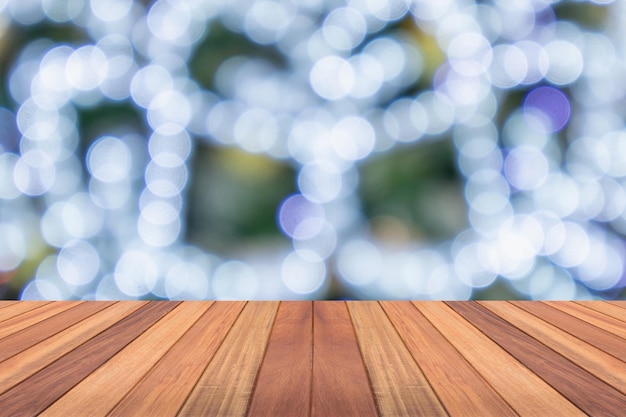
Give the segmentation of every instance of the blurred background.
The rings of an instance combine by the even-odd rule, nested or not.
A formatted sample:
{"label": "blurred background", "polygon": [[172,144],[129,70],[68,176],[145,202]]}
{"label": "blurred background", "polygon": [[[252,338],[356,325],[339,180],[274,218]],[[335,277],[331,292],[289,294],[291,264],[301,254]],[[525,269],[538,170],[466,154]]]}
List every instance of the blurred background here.
{"label": "blurred background", "polygon": [[0,0],[0,297],[14,299],[625,299],[626,209],[626,1],[471,0],[222,0]]}

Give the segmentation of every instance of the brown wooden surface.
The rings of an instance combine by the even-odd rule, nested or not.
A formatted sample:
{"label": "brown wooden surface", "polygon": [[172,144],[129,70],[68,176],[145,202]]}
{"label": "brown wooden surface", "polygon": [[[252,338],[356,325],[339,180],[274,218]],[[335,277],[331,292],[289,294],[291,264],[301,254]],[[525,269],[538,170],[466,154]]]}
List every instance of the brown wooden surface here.
{"label": "brown wooden surface", "polygon": [[132,415],[149,416],[164,415],[168,416],[176,414],[193,388],[196,382],[219,347],[244,306],[244,302],[226,302],[213,305],[163,358],[141,382],[131,390],[112,412],[110,416],[128,416]]}
{"label": "brown wooden surface", "polygon": [[622,416],[626,407],[626,315],[625,302],[375,302],[331,301],[282,302],[123,302],[0,302],[0,415],[14,416],[188,416],[360,416]]}
{"label": "brown wooden surface", "polygon": [[508,303],[497,303],[485,302],[480,305],[491,311],[545,345],[589,372],[595,375],[622,392],[626,394],[626,363],[586,343],[564,331],[535,316]]}
{"label": "brown wooden surface", "polygon": [[278,302],[248,303],[214,357],[200,378],[178,414],[188,416],[241,416],[245,415],[254,384],[255,379],[263,357],[278,305]]}
{"label": "brown wooden surface", "polygon": [[593,302],[586,301],[574,303],[580,305],[581,305],[589,309],[597,311],[602,313],[610,317],[612,317],[622,321],[622,322],[626,322],[626,309],[621,308],[617,305],[607,302]]}
{"label": "brown wooden surface", "polygon": [[480,417],[484,415],[486,409],[499,416],[518,416],[513,410],[445,338],[409,301],[404,302],[381,302],[382,306],[412,355],[419,365],[448,412],[451,416],[468,417],[473,416]]}
{"label": "brown wooden surface", "polygon": [[626,361],[626,350],[623,345],[624,339],[603,329],[597,327],[592,324],[568,314],[543,302],[514,302],[515,305],[539,317],[545,316],[550,318],[550,322],[558,327],[565,329],[571,334],[584,341],[614,356],[623,361]]}
{"label": "brown wooden surface", "polygon": [[560,416],[565,417],[586,415],[536,374],[535,374],[475,327],[473,323],[456,313],[446,305],[442,303],[414,303],[418,309],[447,339],[520,416]]}
{"label": "brown wooden surface", "polygon": [[[612,316],[601,311],[598,311],[592,308],[587,308],[588,304],[581,304],[562,302],[548,302],[549,305],[577,318],[620,337],[626,338],[626,322]],[[595,303],[591,305],[600,304],[610,306],[609,304],[601,303]]]}
{"label": "brown wooden surface", "polygon": [[311,404],[311,372],[313,360],[313,325],[312,302],[282,302],[279,308],[268,344],[266,353],[258,376],[255,390],[251,400],[248,415],[258,417],[265,416],[269,417],[308,416]]}
{"label": "brown wooden surface", "polygon": [[617,415],[624,411],[624,396],[612,387],[586,371],[560,354],[544,345],[521,330],[475,303],[450,302],[451,307],[458,313],[471,322],[486,335],[497,343],[524,365],[547,382],[588,415]]}
{"label": "brown wooden surface", "polygon": [[314,335],[313,354],[314,352],[311,415],[315,417],[368,416],[377,415],[376,407],[363,361],[360,360],[359,345],[351,322],[349,313],[344,302],[314,302],[314,324],[313,329]]}

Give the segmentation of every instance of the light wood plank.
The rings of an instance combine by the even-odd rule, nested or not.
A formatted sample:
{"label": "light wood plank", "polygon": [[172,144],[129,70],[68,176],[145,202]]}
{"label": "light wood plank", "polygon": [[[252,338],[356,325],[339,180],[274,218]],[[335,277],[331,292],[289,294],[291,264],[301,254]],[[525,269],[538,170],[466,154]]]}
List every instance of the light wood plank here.
{"label": "light wood plank", "polygon": [[447,414],[433,390],[378,303],[374,301],[365,301],[357,302],[349,301],[347,303],[354,325],[363,359],[371,380],[372,387],[380,412],[382,416],[446,416]]}
{"label": "light wood plank", "polygon": [[22,313],[1,323],[0,328],[0,339],[4,338],[29,327],[32,326],[53,316],[78,305],[83,302],[75,301],[69,302],[59,302],[47,303],[39,307]]}
{"label": "light wood plank", "polygon": [[19,302],[20,301],[12,300],[0,300],[0,309],[6,308]]}
{"label": "light wood plank", "polygon": [[360,352],[354,329],[345,302],[339,301],[327,301],[321,302],[315,301],[313,305],[314,318],[313,327],[313,351],[312,392],[311,415],[315,417],[346,417],[353,416],[366,417],[378,415],[374,398],[370,386],[366,369],[360,358]]}
{"label": "light wood plank", "polygon": [[626,339],[626,322],[620,320],[605,314],[575,303],[559,301],[561,302],[547,302],[545,303],[564,312],[585,322],[593,325],[608,332]]}
{"label": "light wood plank", "polygon": [[517,416],[517,414],[469,364],[463,357],[415,307],[409,301],[401,302],[394,301],[380,303],[413,357],[420,367],[444,405],[450,416],[469,417],[469,416],[484,417],[487,409],[491,415],[504,416]]}
{"label": "light wood plank", "polygon": [[112,305],[71,327],[43,341],[0,363],[0,393],[4,392],[54,361],[120,320],[143,305],[143,302],[123,302]]}
{"label": "light wood plank", "polygon": [[621,308],[626,309],[626,301],[622,300],[613,300],[609,301],[605,301],[611,304]]}
{"label": "light wood plank", "polygon": [[520,416],[529,416],[542,417],[549,416],[558,417],[585,416],[585,414],[554,389],[481,332],[469,322],[443,303],[413,302],[417,308],[446,338]]}
{"label": "light wood plank", "polygon": [[313,345],[313,318],[312,314],[313,306],[312,302],[281,302],[275,320],[257,380],[247,416],[252,417],[286,417],[297,416],[306,417],[310,415],[311,395],[311,376]]}
{"label": "light wood plank", "polygon": [[65,394],[51,406],[41,413],[41,417],[89,416],[94,417],[107,415],[125,395],[196,321],[209,307],[210,303],[184,302],[179,305],[96,370]]}
{"label": "light wood plank", "polygon": [[231,417],[244,416],[252,393],[254,382],[264,354],[267,342],[278,306],[279,302],[249,302],[246,306],[221,346],[196,385],[179,413],[180,416],[226,416]]}
{"label": "light wood plank", "polygon": [[0,328],[4,326],[3,322],[12,318],[20,315],[28,311],[36,309],[44,306],[45,305],[50,304],[50,302],[44,301],[22,301],[12,305],[8,308],[0,310]]}
{"label": "light wood plank", "polygon": [[626,393],[626,363],[621,361],[599,349],[586,343],[549,323],[549,319],[541,319],[509,303],[497,302],[480,302],[479,304],[555,351],[623,393]]}
{"label": "light wood plank", "polygon": [[113,302],[91,302],[89,303],[82,303],[70,308],[29,327],[23,329],[0,340],[0,361],[3,361],[12,356],[42,341],[96,313],[110,306]]}
{"label": "light wood plank", "polygon": [[[173,302],[151,302],[128,316],[28,378],[0,395],[0,409],[4,415],[15,417],[31,417],[40,413],[88,375],[97,369],[119,351],[175,307],[179,303]],[[105,390],[101,395],[107,395]]]}
{"label": "light wood plank", "polygon": [[110,416],[172,416],[176,415],[202,373],[222,343],[227,334],[244,307],[245,302],[219,302],[212,305],[204,315],[181,338],[163,358],[128,394],[111,412]]}
{"label": "light wood plank", "polygon": [[621,308],[618,306],[611,303],[603,302],[579,301],[575,303],[589,309],[594,310],[621,321],[623,327],[626,323],[626,309]]}
{"label": "light wood plank", "polygon": [[448,302],[449,306],[506,350],[529,369],[539,376],[584,412],[591,416],[620,415],[626,402],[626,397],[614,388],[581,368],[496,315],[481,307],[477,303],[457,302]]}
{"label": "light wood plank", "polygon": [[626,349],[624,345],[624,339],[612,334],[593,325],[570,315],[543,302],[522,302],[514,301],[512,303],[521,308],[538,317],[549,317],[550,323],[621,360],[626,362]]}

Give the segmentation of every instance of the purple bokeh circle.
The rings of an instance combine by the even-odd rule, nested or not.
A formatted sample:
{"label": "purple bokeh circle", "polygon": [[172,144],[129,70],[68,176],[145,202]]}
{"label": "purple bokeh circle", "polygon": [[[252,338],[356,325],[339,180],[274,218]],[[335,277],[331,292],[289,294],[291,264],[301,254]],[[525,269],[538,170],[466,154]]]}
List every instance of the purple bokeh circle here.
{"label": "purple bokeh circle", "polygon": [[571,111],[570,103],[566,95],[558,89],[551,87],[544,86],[535,89],[528,93],[523,104],[523,111],[528,120],[533,119],[535,124],[537,119],[541,120],[543,127],[546,131],[551,133],[559,131],[568,123]]}

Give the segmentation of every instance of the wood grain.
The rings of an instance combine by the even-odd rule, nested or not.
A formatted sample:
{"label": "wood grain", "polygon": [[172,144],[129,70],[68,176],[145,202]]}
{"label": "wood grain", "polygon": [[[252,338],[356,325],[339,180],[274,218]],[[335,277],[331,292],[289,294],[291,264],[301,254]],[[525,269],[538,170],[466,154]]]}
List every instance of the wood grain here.
{"label": "wood grain", "polygon": [[588,415],[601,416],[620,415],[626,402],[626,397],[614,388],[596,377],[507,322],[475,303],[449,302],[451,308],[468,320],[489,337],[501,346],[528,368],[543,379]]}
{"label": "wood grain", "polygon": [[286,417],[297,416],[306,417],[310,416],[311,398],[311,378],[313,347],[313,329],[312,302],[281,302],[278,310],[258,377],[247,415],[249,417]]}
{"label": "wood grain", "polygon": [[208,310],[182,338],[166,353],[162,359],[128,394],[116,407],[109,416],[175,416],[181,407],[209,362],[222,343],[228,332],[244,306],[245,302],[220,302],[212,305]]}
{"label": "wood grain", "polygon": [[480,302],[479,304],[545,345],[607,383],[624,394],[626,393],[626,363],[621,361],[599,349],[586,343],[564,331],[535,316],[508,303],[496,302]]}
{"label": "wood grain", "polygon": [[252,392],[255,379],[264,354],[266,345],[279,302],[267,302],[265,303],[248,303],[245,307],[218,351],[202,375],[179,413],[180,416],[226,416],[233,417],[245,415],[249,399]]}
{"label": "wood grain", "polygon": [[89,303],[81,303],[41,321],[34,325],[23,329],[0,340],[0,361],[3,361],[12,356],[42,341],[96,313],[110,306],[113,302],[91,302]]}
{"label": "wood grain", "polygon": [[515,301],[513,304],[539,317],[548,317],[551,323],[584,341],[610,354],[623,361],[626,361],[626,348],[624,348],[624,339],[619,337],[570,315],[543,302],[519,302]]}
{"label": "wood grain", "polygon": [[144,303],[116,303],[89,317],[77,324],[39,343],[0,363],[0,393],[2,393],[64,355],[142,306]]}
{"label": "wood grain", "polygon": [[27,328],[46,319],[80,304],[82,302],[66,302],[62,303],[46,303],[46,304],[24,312],[1,323],[0,330],[0,339],[1,339]]}
{"label": "wood grain", "polygon": [[30,417],[38,414],[51,405],[66,392],[104,363],[176,306],[176,302],[152,302],[139,309],[107,329],[33,375],[0,395],[0,409],[5,415],[15,417]]}
{"label": "wood grain", "polygon": [[6,307],[8,307],[19,302],[20,301],[12,300],[0,300],[0,309],[2,309]]}
{"label": "wood grain", "polygon": [[345,301],[233,302],[74,302],[0,302],[0,332],[5,331],[0,346],[0,416],[148,416],[167,417],[176,415],[325,417],[450,415],[455,416],[621,416],[626,405],[626,340],[624,336],[626,304],[613,302],[523,302],[513,301],[449,302]]}
{"label": "wood grain", "polygon": [[384,302],[380,303],[413,357],[420,367],[444,405],[450,416],[464,417],[468,416],[484,417],[487,409],[492,415],[503,416],[518,416],[511,407],[502,399],[423,315],[409,301],[403,302]]}
{"label": "wood grain", "polygon": [[342,417],[361,416],[365,417],[378,415],[374,398],[370,386],[366,370],[362,361],[352,359],[361,357],[356,336],[345,302],[339,301],[331,302],[313,302],[314,315],[313,328],[313,370],[311,415],[315,417]]}
{"label": "wood grain", "polygon": [[[209,307],[210,303],[190,302],[180,304],[100,367],[65,394],[51,406],[41,413],[41,417],[91,416],[90,417],[106,416],[124,396],[195,322]],[[106,391],[106,396],[101,395]]]}
{"label": "wood grain", "polygon": [[580,305],[592,310],[597,311],[626,323],[626,309],[621,308],[614,304],[606,302],[596,302],[584,301],[580,301],[575,303]]}
{"label": "wood grain", "polygon": [[380,412],[381,416],[447,416],[446,412],[429,383],[414,360],[378,303],[373,301],[363,302],[355,302],[349,301],[347,303],[354,325],[363,359],[370,377],[372,387]]}
{"label": "wood grain", "polygon": [[547,302],[545,303],[564,312],[585,322],[593,325],[610,333],[626,339],[626,322],[620,320],[605,314],[575,303],[565,302]]}
{"label": "wood grain", "polygon": [[11,306],[11,308],[7,308],[0,310],[0,326],[4,326],[3,322],[7,320],[20,315],[28,311],[42,307],[45,305],[50,304],[50,302],[36,301],[24,301]]}
{"label": "wood grain", "polygon": [[618,307],[626,309],[626,301],[622,300],[616,301],[617,300],[613,300],[611,301],[605,301],[607,302]]}
{"label": "wood grain", "polygon": [[444,304],[424,302],[413,302],[417,308],[446,338],[520,416],[532,416],[539,417],[552,416],[556,417],[585,416],[585,414],[540,378],[523,365],[492,340],[488,338],[469,322]]}

